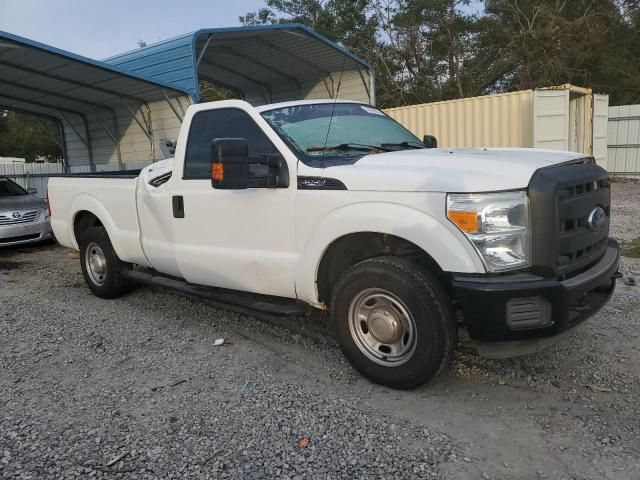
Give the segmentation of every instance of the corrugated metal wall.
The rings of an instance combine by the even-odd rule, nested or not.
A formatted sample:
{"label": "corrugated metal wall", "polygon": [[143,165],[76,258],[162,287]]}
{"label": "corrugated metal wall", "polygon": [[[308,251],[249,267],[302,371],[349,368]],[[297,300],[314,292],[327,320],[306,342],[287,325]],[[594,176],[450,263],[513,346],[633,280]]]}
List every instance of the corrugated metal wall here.
{"label": "corrugated metal wall", "polygon": [[436,135],[439,146],[448,147],[529,147],[533,145],[533,90],[516,92],[395,108],[384,110],[387,114],[409,129],[421,139],[424,134]]}
{"label": "corrugated metal wall", "polygon": [[640,175],[640,105],[627,105],[625,106],[619,106],[609,107],[608,134],[608,170],[613,173],[632,175]]}
{"label": "corrugated metal wall", "polygon": [[[124,106],[115,108],[120,146],[120,163],[116,146],[102,125],[113,135],[114,130],[114,118],[103,111],[94,111],[86,114],[91,145],[92,160],[95,172],[99,172],[141,169],[153,162],[163,158],[159,147],[161,139],[166,138],[176,141],[181,124],[180,120],[165,100],[149,103],[151,138],[149,138]],[[0,163],[0,176],[7,176],[26,188],[35,187],[38,191],[38,195],[42,197],[46,195],[49,175],[65,173],[61,163],[16,163],[4,164]],[[88,150],[83,140],[86,136],[85,126],[81,118],[72,114],[65,114],[65,148],[67,167],[67,173],[91,173]],[[180,99],[182,109],[186,109],[191,100],[186,96]],[[147,112],[146,107],[136,111],[138,118],[142,119],[142,112]],[[171,99],[176,107],[179,99]],[[68,120],[75,128],[69,127]]]}
{"label": "corrugated metal wall", "polygon": [[[362,78],[358,72],[352,70],[341,72],[332,72],[336,82],[335,89],[339,80],[340,86],[337,97],[340,99],[352,100],[370,103],[368,92],[364,87]],[[322,81],[314,82],[307,82],[302,84],[302,99],[307,100],[333,98],[332,94],[327,88],[326,83]],[[271,103],[283,102],[287,101],[296,100],[292,96],[294,92],[291,85],[284,81],[277,87],[272,88],[272,94]],[[264,105],[267,100],[254,89],[248,92],[245,100],[255,106]],[[368,77],[368,72],[363,72],[365,79]]]}
{"label": "corrugated metal wall", "polygon": [[[141,122],[144,115],[150,114],[151,139],[147,136],[140,126],[132,117],[126,106],[114,107],[118,129],[117,137],[120,143],[120,161],[124,163],[153,160],[161,158],[158,151],[160,139],[165,138],[176,140],[181,122],[165,100],[148,103],[149,110],[142,106],[133,110]],[[115,132],[114,117],[101,110],[96,110],[86,114],[91,145],[92,160],[95,165],[108,164],[118,164],[118,150],[111,136]],[[84,142],[86,135],[84,123],[81,118],[71,114],[66,114],[63,123],[65,127],[65,157],[70,166],[89,165],[89,156],[87,148]],[[185,111],[191,100],[186,96],[181,99],[171,99],[177,109],[178,101]],[[70,122],[74,128],[69,127]]]}

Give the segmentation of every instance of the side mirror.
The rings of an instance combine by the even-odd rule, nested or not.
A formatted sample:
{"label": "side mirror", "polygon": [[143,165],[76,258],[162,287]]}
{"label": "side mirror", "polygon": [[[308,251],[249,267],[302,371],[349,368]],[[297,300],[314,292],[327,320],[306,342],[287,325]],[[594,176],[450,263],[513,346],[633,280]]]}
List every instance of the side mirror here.
{"label": "side mirror", "polygon": [[28,194],[37,194],[37,189],[32,187],[30,188],[28,188],[27,191]]}
{"label": "side mirror", "polygon": [[249,164],[248,145],[246,140],[242,138],[217,138],[212,141],[212,148],[211,153],[212,159],[211,178],[213,187],[223,189],[244,189],[248,188],[249,178]]}
{"label": "side mirror", "polygon": [[423,139],[423,143],[426,147],[427,148],[437,148],[438,144],[437,139],[435,136],[431,135],[424,135]]}

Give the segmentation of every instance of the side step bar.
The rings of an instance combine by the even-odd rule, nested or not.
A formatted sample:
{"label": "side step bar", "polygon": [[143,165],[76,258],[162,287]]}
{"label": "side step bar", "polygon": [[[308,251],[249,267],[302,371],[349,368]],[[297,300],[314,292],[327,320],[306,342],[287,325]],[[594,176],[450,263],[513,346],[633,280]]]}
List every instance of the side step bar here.
{"label": "side step bar", "polygon": [[129,279],[136,282],[169,289],[186,295],[200,297],[208,300],[220,307],[229,309],[240,313],[251,314],[259,313],[277,316],[299,316],[311,314],[312,307],[305,302],[289,299],[281,299],[277,302],[269,302],[267,296],[260,300],[251,294],[226,290],[205,286],[190,284],[183,280],[137,270],[129,270],[122,273]]}

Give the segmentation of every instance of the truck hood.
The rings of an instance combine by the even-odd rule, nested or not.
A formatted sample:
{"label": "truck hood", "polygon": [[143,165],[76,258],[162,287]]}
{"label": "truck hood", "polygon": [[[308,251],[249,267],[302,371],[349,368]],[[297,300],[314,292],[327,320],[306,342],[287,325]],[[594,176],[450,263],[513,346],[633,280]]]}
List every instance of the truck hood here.
{"label": "truck hood", "polygon": [[8,211],[43,208],[45,207],[45,201],[34,195],[18,195],[14,196],[0,196],[0,212]]}
{"label": "truck hood", "polygon": [[568,162],[587,157],[582,153],[535,149],[419,149],[368,155],[351,164],[331,166],[325,169],[324,176],[340,180],[351,190],[442,192],[473,192],[518,189],[527,187],[534,172],[540,168]]}

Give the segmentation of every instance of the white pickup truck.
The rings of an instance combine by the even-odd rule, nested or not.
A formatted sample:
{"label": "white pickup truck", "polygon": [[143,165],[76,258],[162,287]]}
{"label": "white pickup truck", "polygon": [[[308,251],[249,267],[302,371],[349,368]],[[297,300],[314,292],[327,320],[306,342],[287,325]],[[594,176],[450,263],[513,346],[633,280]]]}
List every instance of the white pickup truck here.
{"label": "white pickup truck", "polygon": [[80,250],[80,264],[87,284],[94,294],[104,298],[119,297],[137,283],[164,286],[246,312],[296,316],[317,309],[329,311],[339,345],[352,365],[368,379],[396,388],[412,388],[430,380],[447,365],[457,344],[457,329],[462,325],[488,354],[521,353],[531,351],[592,315],[611,297],[618,274],[618,245],[609,238],[610,188],[607,173],[584,154],[528,149],[437,149],[433,137],[418,138],[373,106],[347,101],[302,101],[254,107],[243,101],[231,100],[189,106],[176,145],[175,158],[155,163],[133,176],[64,176],[49,180],[49,195],[54,233],[61,245]]}

